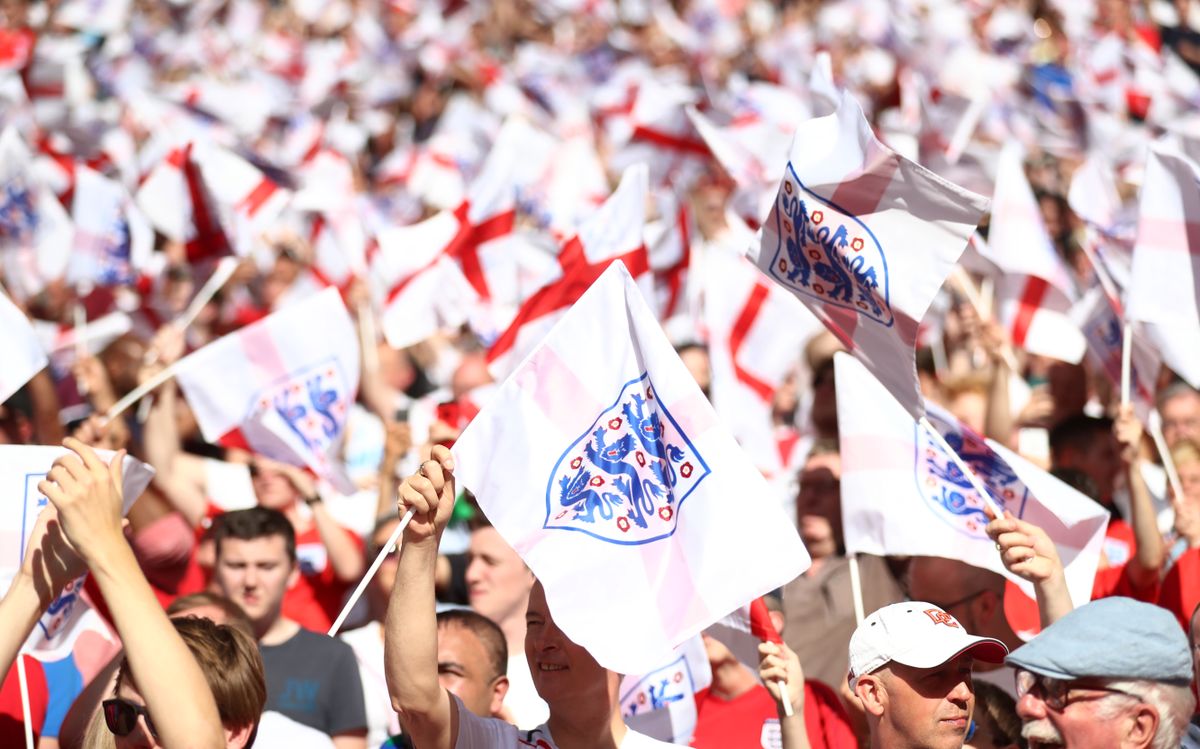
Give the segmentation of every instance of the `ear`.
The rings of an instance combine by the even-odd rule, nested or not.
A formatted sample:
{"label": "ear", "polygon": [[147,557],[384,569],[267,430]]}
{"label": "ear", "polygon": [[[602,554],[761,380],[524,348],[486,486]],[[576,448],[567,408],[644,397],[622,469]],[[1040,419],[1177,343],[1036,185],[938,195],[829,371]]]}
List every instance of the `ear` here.
{"label": "ear", "polygon": [[293,588],[297,583],[301,575],[301,571],[298,560],[292,560],[292,568],[287,580],[287,589]]}
{"label": "ear", "polygon": [[500,676],[492,683],[492,689],[491,700],[489,704],[489,714],[493,716],[499,715],[506,695],[510,686],[507,676]]}
{"label": "ear", "polygon": [[881,717],[887,704],[887,693],[882,681],[878,676],[870,674],[859,677],[854,689],[854,693],[863,705],[865,712],[870,716]]}
{"label": "ear", "polygon": [[1160,719],[1157,709],[1149,704],[1141,703],[1129,714],[1129,729],[1126,739],[1121,745],[1135,749],[1147,749],[1152,746],[1158,730]]}
{"label": "ear", "polygon": [[234,729],[227,727],[224,728],[227,749],[243,749],[249,741],[256,727],[255,722],[242,727]]}
{"label": "ear", "polygon": [[[991,622],[997,615],[1002,613],[1002,599],[993,589],[986,590],[972,602],[972,606],[976,607],[977,615],[974,620],[976,623],[983,622]],[[969,634],[979,634],[976,631]]]}

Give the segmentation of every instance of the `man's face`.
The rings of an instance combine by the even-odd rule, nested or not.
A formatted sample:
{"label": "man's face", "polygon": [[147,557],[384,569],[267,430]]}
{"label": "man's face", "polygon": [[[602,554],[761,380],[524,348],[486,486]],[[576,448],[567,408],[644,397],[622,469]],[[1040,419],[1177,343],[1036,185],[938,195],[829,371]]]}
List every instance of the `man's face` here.
{"label": "man's face", "polygon": [[1017,712],[1022,721],[1022,735],[1027,739],[1030,749],[1041,749],[1045,747],[1063,747],[1067,749],[1086,749],[1092,747],[1113,747],[1122,745],[1119,739],[1120,724],[1126,717],[1126,711],[1111,712],[1112,704],[1104,705],[1110,699],[1123,700],[1130,709],[1139,704],[1132,699],[1100,688],[1089,688],[1085,682],[1068,682],[1067,703],[1060,709],[1055,709],[1046,703],[1044,690],[1040,687],[1028,690],[1017,702]]}
{"label": "man's face", "polygon": [[1097,430],[1081,448],[1074,447],[1064,450],[1059,464],[1054,467],[1072,468],[1085,472],[1095,484],[1103,500],[1111,500],[1116,477],[1122,470],[1122,462],[1115,438],[1109,433]]}
{"label": "man's face", "polygon": [[468,710],[477,715],[484,717],[496,715],[503,701],[503,692],[497,692],[496,685],[499,677],[492,674],[493,669],[488,654],[481,641],[468,628],[454,624],[438,626],[437,656],[439,685],[461,699]]}
{"label": "man's face", "polygon": [[1163,436],[1169,447],[1174,447],[1176,443],[1182,439],[1190,439],[1194,441],[1200,441],[1200,394],[1192,392],[1185,392],[1164,402],[1160,408]]}
{"label": "man's face", "polygon": [[550,705],[553,714],[555,702],[576,703],[580,700],[607,700],[608,672],[582,647],[574,643],[559,630],[551,617],[542,586],[538,582],[530,593],[526,617],[525,653],[535,687],[539,695]]}
{"label": "man's face", "polygon": [[499,624],[515,616],[519,616],[525,606],[534,578],[519,556],[504,540],[494,528],[486,527],[472,532],[468,552],[468,566],[465,574],[470,604],[474,610]]}
{"label": "man's face", "polygon": [[256,632],[261,636],[279,617],[285,592],[296,580],[300,569],[288,558],[285,539],[278,534],[249,540],[227,538],[220,542],[214,577],[223,594],[240,605],[254,625]]}
{"label": "man's face", "polygon": [[797,509],[799,532],[811,554],[819,558],[833,556],[837,551],[837,543],[841,535],[840,482],[841,461],[838,454],[827,454],[810,457],[806,462],[799,477],[799,490],[797,498]]}
{"label": "man's face", "polygon": [[971,678],[972,658],[968,655],[962,655],[938,667],[927,669],[918,669],[893,662],[884,670],[889,673],[883,676],[887,700],[881,721],[887,725],[888,735],[895,737],[897,746],[918,746],[930,749],[957,749],[962,746],[974,706],[974,692]]}
{"label": "man's face", "polygon": [[274,465],[273,461],[257,457],[251,465],[252,482],[259,505],[266,508],[284,511],[299,499],[299,494],[290,479]]}

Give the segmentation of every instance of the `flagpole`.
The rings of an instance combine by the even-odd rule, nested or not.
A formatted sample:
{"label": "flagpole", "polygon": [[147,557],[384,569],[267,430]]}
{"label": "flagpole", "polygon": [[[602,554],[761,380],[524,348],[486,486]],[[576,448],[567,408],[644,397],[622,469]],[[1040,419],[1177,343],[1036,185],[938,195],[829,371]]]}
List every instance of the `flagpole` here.
{"label": "flagpole", "polygon": [[397,527],[380,550],[375,559],[346,603],[327,633],[331,638],[336,635],[370,582],[388,555],[396,550],[396,545],[415,512],[411,507],[405,514]]}
{"label": "flagpole", "polygon": [[919,422],[933,440],[948,454],[950,458],[961,471],[981,498],[995,519],[1003,517],[1003,511],[997,504],[981,480],[956,451],[951,448],[942,435],[923,415]]}
{"label": "flagpole", "polygon": [[1121,367],[1120,401],[1122,408],[1130,404],[1131,390],[1131,366],[1132,344],[1132,325],[1126,318],[1123,322],[1123,337]]}
{"label": "flagpole", "polygon": [[17,656],[17,664],[24,729],[25,743],[26,749],[34,749],[34,743],[32,727],[32,720],[27,676],[23,654],[19,652]]}
{"label": "flagpole", "polygon": [[860,568],[856,552],[849,555],[849,567],[851,590],[856,621],[856,624],[861,624],[865,617],[865,610],[861,583]]}
{"label": "flagpole", "polygon": [[205,306],[228,281],[236,270],[239,261],[232,257],[223,257],[218,263],[211,276],[193,298],[183,313],[176,319],[175,323],[181,330],[185,330],[193,323]]}
{"label": "flagpole", "polygon": [[1147,427],[1163,462],[1163,466],[1173,493],[1175,502],[1182,501],[1184,496],[1181,481],[1176,467],[1167,445],[1161,429],[1161,417],[1157,411],[1152,411]]}
{"label": "flagpole", "polygon": [[148,380],[131,391],[115,403],[104,415],[105,425],[115,418],[144,396],[175,376],[178,361],[160,371]]}

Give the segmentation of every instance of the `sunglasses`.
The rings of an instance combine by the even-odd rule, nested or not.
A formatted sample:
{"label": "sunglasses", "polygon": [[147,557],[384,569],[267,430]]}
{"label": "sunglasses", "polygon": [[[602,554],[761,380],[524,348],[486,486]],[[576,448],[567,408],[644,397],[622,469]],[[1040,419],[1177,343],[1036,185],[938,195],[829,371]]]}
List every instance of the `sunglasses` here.
{"label": "sunglasses", "polygon": [[116,736],[124,737],[129,735],[136,727],[139,715],[145,718],[147,728],[153,737],[157,739],[157,734],[149,713],[145,707],[119,698],[113,698],[101,702],[106,725],[109,731]]}

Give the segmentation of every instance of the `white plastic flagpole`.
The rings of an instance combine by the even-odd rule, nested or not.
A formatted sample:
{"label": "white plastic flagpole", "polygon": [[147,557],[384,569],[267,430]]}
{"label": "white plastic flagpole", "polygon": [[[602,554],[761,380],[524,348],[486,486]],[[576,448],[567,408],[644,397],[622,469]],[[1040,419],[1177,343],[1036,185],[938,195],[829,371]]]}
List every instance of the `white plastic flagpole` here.
{"label": "white plastic flagpole", "polygon": [[19,652],[17,658],[17,665],[24,727],[25,743],[26,749],[34,749],[34,743],[32,727],[32,719],[29,696],[28,683],[23,654]]}
{"label": "white plastic flagpole", "polygon": [[849,554],[849,568],[851,588],[856,624],[861,624],[865,617],[865,610],[862,589],[860,571],[859,565],[857,557],[857,553]]}
{"label": "white plastic flagpole", "polygon": [[1157,411],[1152,411],[1147,427],[1163,462],[1164,468],[1176,502],[1182,501],[1184,495],[1180,478],[1161,429],[1161,418]]}
{"label": "white plastic flagpole", "polygon": [[105,424],[115,418],[144,396],[164,383],[175,375],[178,362],[165,368],[145,382],[127,394],[119,400],[108,410],[104,416]]}
{"label": "white plastic flagpole", "polygon": [[794,717],[794,710],[791,704],[788,692],[788,683],[786,678],[779,680],[779,685],[781,693],[781,700],[785,718],[786,717]]}
{"label": "white plastic flagpole", "polygon": [[1003,513],[983,483],[957,452],[952,449],[938,430],[924,417],[924,416],[920,418],[920,423],[930,436],[950,457],[955,464],[963,473],[995,518],[1003,517]]}
{"label": "white plastic flagpole", "polygon": [[176,319],[175,323],[182,330],[186,330],[193,322],[207,304],[232,276],[239,262],[233,257],[223,257],[218,263],[212,274],[205,284],[193,298],[183,313]]}
{"label": "white plastic flagpole", "polygon": [[1131,364],[1132,342],[1132,326],[1128,320],[1123,320],[1123,337],[1121,367],[1121,400],[1121,407],[1127,406],[1130,402],[1131,392]]}
{"label": "white plastic flagpole", "polygon": [[331,637],[335,637],[353,608],[388,555],[394,552],[401,536],[413,515],[414,511],[411,507],[405,514],[398,525],[382,548],[358,585],[347,601],[343,608],[327,633]]}

